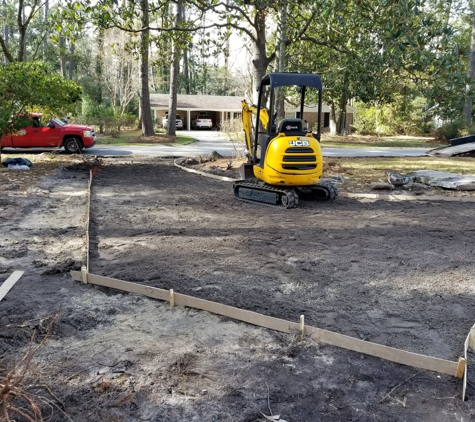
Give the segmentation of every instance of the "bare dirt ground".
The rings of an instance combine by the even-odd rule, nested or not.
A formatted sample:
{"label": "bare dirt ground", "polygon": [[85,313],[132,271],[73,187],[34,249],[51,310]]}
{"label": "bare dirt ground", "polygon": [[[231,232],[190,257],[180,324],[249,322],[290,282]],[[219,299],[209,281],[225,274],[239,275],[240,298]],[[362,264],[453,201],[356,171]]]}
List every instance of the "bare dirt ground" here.
{"label": "bare dirt ground", "polygon": [[[23,386],[46,384],[62,403],[60,407],[42,387],[25,390],[41,407],[49,421],[264,421],[273,414],[287,421],[467,421],[475,418],[474,387],[469,385],[467,402],[460,401],[462,382],[455,378],[400,365],[290,335],[285,335],[195,310],[173,307],[147,298],[74,282],[68,272],[84,265],[86,253],[84,241],[89,164],[80,162],[59,165],[37,164],[28,172],[0,171],[0,281],[4,281],[14,270],[25,270],[25,274],[0,303],[0,379],[23,354],[35,329],[40,342],[50,317],[61,312],[52,333],[31,364]],[[434,201],[394,202],[338,198],[334,203],[301,202],[299,209],[285,210],[247,204],[234,200],[230,183],[188,173],[173,166],[172,160],[135,158],[130,161],[107,159],[98,170],[93,181],[91,212],[91,273],[147,284],[297,322],[303,313],[307,324],[397,348],[455,361],[463,352],[463,341],[475,320],[473,263],[475,203]],[[14,405],[28,407],[19,400]]]}

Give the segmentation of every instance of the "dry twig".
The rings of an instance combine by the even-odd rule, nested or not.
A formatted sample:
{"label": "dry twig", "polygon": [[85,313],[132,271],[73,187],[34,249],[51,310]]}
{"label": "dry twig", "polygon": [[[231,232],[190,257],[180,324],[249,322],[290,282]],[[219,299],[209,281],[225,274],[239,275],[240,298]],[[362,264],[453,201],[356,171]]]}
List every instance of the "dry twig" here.
{"label": "dry twig", "polygon": [[419,371],[408,378],[402,382],[397,385],[393,388],[380,400],[378,404],[382,403],[384,400],[390,396],[392,392],[410,380],[418,375],[424,371]]}
{"label": "dry twig", "polygon": [[270,405],[270,390],[268,385],[266,381],[267,391],[267,403],[268,409],[270,413],[271,416],[273,416],[273,415]]}
{"label": "dry twig", "polygon": [[[35,347],[33,347],[36,331],[33,334],[27,349],[24,355],[5,376],[0,376],[0,412],[7,422],[11,422],[12,413],[18,415],[30,422],[42,421],[43,420],[40,408],[28,391],[32,389],[42,389],[46,391],[56,403],[58,407],[62,408],[63,404],[52,392],[50,388],[46,385],[25,385],[25,380],[29,373],[31,362],[37,352],[45,343],[52,331],[53,324],[60,315],[58,312],[50,321],[46,334],[40,343]],[[26,402],[27,408],[21,408],[15,403],[21,401]]]}

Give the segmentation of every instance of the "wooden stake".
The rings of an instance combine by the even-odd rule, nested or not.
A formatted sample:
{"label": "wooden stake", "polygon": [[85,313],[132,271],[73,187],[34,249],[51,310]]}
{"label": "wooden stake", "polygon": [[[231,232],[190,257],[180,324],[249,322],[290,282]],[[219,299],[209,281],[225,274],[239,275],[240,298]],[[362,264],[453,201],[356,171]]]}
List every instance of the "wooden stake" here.
{"label": "wooden stake", "polygon": [[300,318],[300,326],[301,338],[303,338],[305,334],[305,330],[304,315],[301,315]]}
{"label": "wooden stake", "polygon": [[458,363],[455,375],[457,378],[461,378],[464,376],[466,364],[467,362],[465,358],[461,357],[460,356]]}
{"label": "wooden stake", "polygon": [[169,297],[170,307],[172,307],[173,308],[175,304],[175,300],[174,293],[173,289],[170,289],[169,293]]}
{"label": "wooden stake", "polygon": [[81,280],[84,284],[88,284],[88,274],[87,267],[83,266],[82,268],[81,266]]}
{"label": "wooden stake", "polygon": [[87,211],[86,232],[86,272],[89,273],[90,253],[90,218],[91,196],[91,189],[94,172],[90,169],[90,177],[88,185]]}
{"label": "wooden stake", "polygon": [[[468,365],[466,365],[463,377],[462,396],[462,400],[465,401],[466,397],[467,380],[468,370]],[[464,346],[464,356],[467,361],[468,355],[468,351],[470,338],[471,336],[471,332],[469,332],[465,341]]]}

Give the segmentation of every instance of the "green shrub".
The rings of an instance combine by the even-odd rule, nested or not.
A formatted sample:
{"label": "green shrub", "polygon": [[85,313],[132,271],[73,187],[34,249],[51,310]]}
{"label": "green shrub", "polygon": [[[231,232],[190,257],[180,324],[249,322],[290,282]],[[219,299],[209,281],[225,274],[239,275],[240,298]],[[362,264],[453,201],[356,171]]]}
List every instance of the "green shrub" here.
{"label": "green shrub", "polygon": [[432,126],[424,121],[425,116],[423,111],[424,99],[417,97],[409,99],[401,95],[397,95],[392,103],[375,106],[361,103],[355,104],[358,110],[353,126],[356,132],[363,135],[379,135],[377,136],[398,134],[409,135],[421,135],[430,133]]}
{"label": "green shrub", "polygon": [[81,111],[80,112],[76,119],[77,122],[92,125],[98,127],[98,133],[103,134],[109,134],[113,135],[123,130],[128,129],[135,128],[137,118],[133,114],[125,113],[120,116],[115,116],[112,107],[105,104],[99,104],[93,101],[87,96],[83,99]]}
{"label": "green shrub", "polygon": [[467,123],[461,120],[456,120],[451,122],[450,122],[435,130],[435,135],[436,139],[441,140],[448,140],[469,135],[475,134],[475,123]]}

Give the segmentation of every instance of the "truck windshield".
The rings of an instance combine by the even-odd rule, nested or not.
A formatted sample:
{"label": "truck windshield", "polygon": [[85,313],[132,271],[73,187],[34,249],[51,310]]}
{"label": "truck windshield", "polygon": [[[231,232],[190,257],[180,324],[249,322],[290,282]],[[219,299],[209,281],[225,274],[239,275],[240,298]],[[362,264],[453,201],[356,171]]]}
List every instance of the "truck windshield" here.
{"label": "truck windshield", "polygon": [[54,117],[50,119],[52,120],[50,121],[53,121],[56,125],[61,126],[61,127],[66,125],[67,123],[59,119],[59,118]]}

